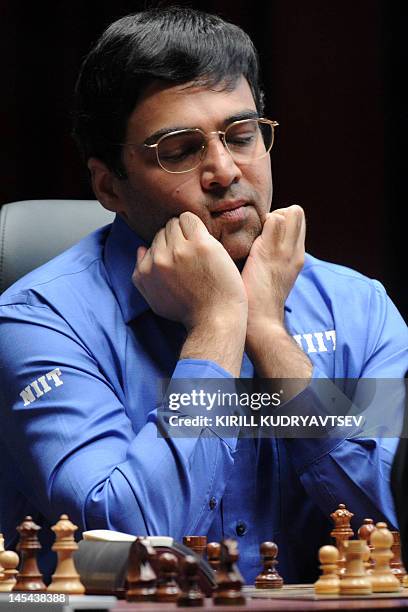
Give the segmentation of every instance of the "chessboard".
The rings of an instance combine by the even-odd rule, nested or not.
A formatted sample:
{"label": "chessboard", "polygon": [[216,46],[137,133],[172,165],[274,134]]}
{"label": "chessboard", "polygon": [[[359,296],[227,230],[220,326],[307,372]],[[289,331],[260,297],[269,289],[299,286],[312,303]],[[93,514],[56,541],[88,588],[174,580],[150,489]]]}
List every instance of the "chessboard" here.
{"label": "chessboard", "polygon": [[[185,536],[182,543],[175,542],[171,537],[147,537],[102,530],[84,533],[78,545],[74,537],[77,527],[64,514],[52,528],[55,538],[52,550],[56,557],[56,567],[51,579],[45,580],[37,566],[37,555],[41,547],[38,537],[39,527],[29,515],[16,527],[20,537],[17,552],[4,550],[4,541],[0,533],[0,610],[26,610],[31,601],[38,611],[38,602],[52,600],[52,611],[71,612],[88,609],[117,612],[149,612],[190,607],[214,609],[220,612],[247,610],[253,612],[271,610],[284,612],[291,611],[367,610],[408,609],[408,575],[401,561],[399,533],[388,529],[386,523],[366,519],[355,535],[349,522],[353,514],[342,503],[331,515],[334,525],[331,535],[334,545],[328,544],[320,548],[316,563],[320,569],[319,579],[313,584],[285,584],[278,570],[278,546],[272,542],[260,543],[260,567],[254,585],[245,585],[238,569],[239,549],[235,539],[207,543],[206,536]],[[59,594],[64,594],[66,600],[62,604]]]}
{"label": "chessboard", "polygon": [[[404,589],[405,593],[397,594],[376,594],[368,596],[353,597],[325,596],[314,596],[313,585],[289,585],[284,587],[280,593],[272,592],[258,593],[253,586],[246,586],[243,590],[246,596],[246,601],[244,605],[231,606],[214,604],[211,598],[206,598],[202,606],[196,609],[213,610],[219,612],[261,612],[271,611],[278,612],[314,612],[349,611],[370,612],[382,610],[408,610],[408,589]],[[114,607],[110,608],[110,612],[159,612],[167,610],[180,610],[176,603],[131,603],[124,601],[118,601]]]}

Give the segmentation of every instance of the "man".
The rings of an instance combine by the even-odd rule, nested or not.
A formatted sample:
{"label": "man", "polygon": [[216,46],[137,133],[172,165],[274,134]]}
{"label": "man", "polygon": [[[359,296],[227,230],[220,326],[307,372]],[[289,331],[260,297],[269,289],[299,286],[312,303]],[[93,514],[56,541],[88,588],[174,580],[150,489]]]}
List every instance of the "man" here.
{"label": "man", "polygon": [[[169,534],[180,540],[184,534],[207,534],[210,540],[238,536],[241,554],[240,566],[248,583],[259,573],[259,543],[273,539],[280,547],[280,570],[286,581],[310,581],[316,576],[316,549],[328,541],[331,511],[344,502],[360,521],[366,516],[396,524],[387,480],[396,440],[353,436],[340,429],[336,438],[308,439],[238,439],[203,426],[201,436],[180,438],[158,437],[157,382],[161,379],[228,379],[232,377],[300,379],[299,397],[312,413],[317,403],[311,383],[318,379],[374,377],[400,378],[406,368],[407,330],[381,285],[347,269],[304,256],[305,219],[300,206],[271,211],[272,184],[269,154],[276,124],[264,118],[256,54],[248,36],[237,27],[193,9],[173,8],[147,11],[122,18],[108,28],[84,62],[77,86],[75,135],[88,165],[97,199],[118,216],[112,226],[99,230],[59,257],[16,283],[1,299],[0,365],[2,420],[1,518],[7,546],[12,545],[16,523],[28,512],[46,528],[65,511],[82,529],[106,528],[138,534]],[[399,405],[388,407],[399,419]]]}

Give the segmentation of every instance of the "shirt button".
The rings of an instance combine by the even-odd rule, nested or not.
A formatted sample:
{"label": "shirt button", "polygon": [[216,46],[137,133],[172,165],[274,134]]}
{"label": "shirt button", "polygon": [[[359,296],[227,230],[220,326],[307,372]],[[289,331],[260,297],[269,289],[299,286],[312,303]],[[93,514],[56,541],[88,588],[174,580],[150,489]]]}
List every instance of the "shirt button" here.
{"label": "shirt button", "polygon": [[238,521],[236,525],[236,533],[238,536],[242,536],[246,533],[247,529],[246,523],[242,521]]}
{"label": "shirt button", "polygon": [[217,501],[215,497],[211,497],[209,501],[209,507],[212,511],[213,510],[215,509],[217,505]]}

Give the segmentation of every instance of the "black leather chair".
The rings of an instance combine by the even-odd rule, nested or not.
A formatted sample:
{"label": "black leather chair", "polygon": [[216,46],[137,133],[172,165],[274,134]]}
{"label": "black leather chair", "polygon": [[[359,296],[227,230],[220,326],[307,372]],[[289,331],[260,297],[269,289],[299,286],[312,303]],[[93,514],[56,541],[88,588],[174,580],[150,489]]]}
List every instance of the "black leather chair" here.
{"label": "black leather chair", "polygon": [[77,242],[87,234],[102,226],[112,222],[114,214],[106,210],[95,200],[30,200],[9,203],[2,206],[0,210],[0,293],[25,274],[56,256]]}

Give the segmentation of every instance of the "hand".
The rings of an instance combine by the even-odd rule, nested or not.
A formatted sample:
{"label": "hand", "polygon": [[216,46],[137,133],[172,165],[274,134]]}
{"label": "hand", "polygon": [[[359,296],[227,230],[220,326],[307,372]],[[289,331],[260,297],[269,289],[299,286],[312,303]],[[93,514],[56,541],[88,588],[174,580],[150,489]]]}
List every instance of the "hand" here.
{"label": "hand", "polygon": [[145,298],[154,312],[160,316],[182,323],[188,332],[195,328],[207,325],[214,320],[218,323],[230,319],[232,324],[235,315],[242,320],[246,328],[247,298],[243,282],[238,270],[225,249],[208,231],[199,217],[189,212],[184,212],[177,218],[170,219],[164,228],[157,233],[150,248],[139,247],[137,255],[137,264],[132,277],[133,282]]}
{"label": "hand", "polygon": [[267,215],[261,235],[254,241],[247,260],[242,272],[242,277],[248,297],[248,329],[247,336],[251,336],[252,332],[256,330],[259,334],[265,326],[273,324],[283,327],[285,301],[304,263],[305,221],[304,211],[300,206],[294,205],[289,207],[276,210]]}

